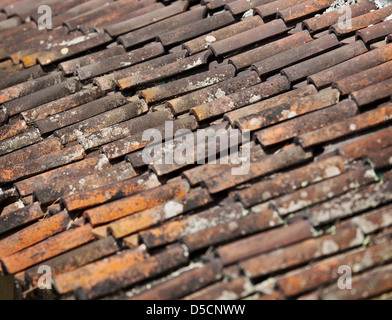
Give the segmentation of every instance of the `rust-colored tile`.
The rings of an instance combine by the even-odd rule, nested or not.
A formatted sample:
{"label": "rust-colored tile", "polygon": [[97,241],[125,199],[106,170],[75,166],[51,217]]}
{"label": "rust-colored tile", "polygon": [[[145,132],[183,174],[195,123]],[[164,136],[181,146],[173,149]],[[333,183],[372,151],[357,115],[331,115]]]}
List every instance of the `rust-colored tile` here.
{"label": "rust-colored tile", "polygon": [[267,99],[262,101],[230,112],[225,114],[224,118],[230,121],[231,124],[234,124],[236,120],[255,113],[268,109],[276,107],[284,103],[289,103],[296,100],[307,96],[312,95],[317,93],[317,91],[313,85],[309,85],[295,90],[292,90],[284,93]]}
{"label": "rust-colored tile", "polygon": [[[150,142],[148,141],[143,141],[143,132],[139,132],[130,136],[113,142],[105,145],[101,147],[101,151],[110,159],[114,159],[143,148]],[[187,116],[173,121],[173,132],[177,132],[182,129],[188,129],[194,131],[198,126],[197,122],[194,116]],[[161,136],[164,137],[166,129],[165,124],[162,124],[155,128],[153,128],[160,132]]]}
{"label": "rust-colored tile", "polygon": [[[337,65],[342,65],[346,60],[350,61],[354,58],[363,54],[367,52],[366,46],[360,41],[357,41],[328,52],[283,69],[281,73],[287,76],[289,80],[293,82],[306,79],[309,76],[316,74],[326,73],[331,70],[337,70],[333,67]],[[325,85],[320,85],[321,88]]]}
{"label": "rust-colored tile", "polygon": [[[342,222],[343,227],[346,223],[353,224],[359,226],[364,234],[370,234],[383,229],[390,227],[391,223],[391,219],[392,211],[391,212],[392,205],[387,205],[358,216],[354,217],[353,219]],[[338,224],[337,228],[341,227]]]}
{"label": "rust-colored tile", "polygon": [[38,63],[42,65],[49,65],[74,56],[85,51],[90,50],[96,47],[109,43],[112,39],[108,34],[104,33],[102,34],[98,34],[94,36],[88,35],[84,41],[65,47],[61,49],[54,49],[44,53],[40,54],[37,58]]}
{"label": "rust-colored tile", "polygon": [[177,80],[172,81],[168,83],[150,88],[145,89],[140,92],[141,94],[148,103],[155,102],[169,98],[173,97],[180,94],[199,89],[233,78],[235,75],[235,67],[231,65],[225,65],[215,69],[200,73],[184,78]]}
{"label": "rust-colored tile", "polygon": [[253,72],[240,75],[238,75],[235,77],[214,85],[192,92],[188,94],[171,100],[167,102],[167,103],[176,115],[189,111],[193,107],[216,100],[225,96],[250,87],[260,83],[260,79],[255,72]]}
{"label": "rust-colored tile", "polygon": [[17,135],[4,140],[0,141],[0,155],[3,155],[8,154],[14,151],[31,145],[41,140],[41,136],[39,130],[35,128],[30,128]]}
{"label": "rust-colored tile", "polygon": [[235,19],[229,11],[225,11],[216,14],[186,25],[177,28],[159,35],[156,40],[160,41],[164,47],[166,47],[181,43],[187,40],[194,38],[199,35],[207,33],[214,30],[222,28],[235,22]]}
{"label": "rust-colored tile", "polygon": [[312,229],[309,223],[305,221],[302,221],[286,227],[282,227],[269,231],[260,233],[220,247],[216,250],[222,261],[225,266],[232,264],[247,258],[285,246],[313,237]]}
{"label": "rust-colored tile", "polygon": [[188,192],[189,186],[185,181],[181,180],[180,181],[142,192],[138,194],[106,204],[100,206],[93,209],[88,210],[84,212],[84,215],[89,222],[94,226],[115,220],[152,207],[166,201],[183,196]]}
{"label": "rust-colored tile", "polygon": [[36,126],[37,126],[42,134],[48,133],[67,126],[84,120],[92,117],[96,115],[118,107],[127,103],[127,99],[120,93],[115,93],[101,98],[71,109],[48,117],[41,120],[35,121]]}
{"label": "rust-colored tile", "polygon": [[334,2],[334,0],[320,0],[316,2],[310,0],[308,1],[302,2],[288,8],[280,9],[277,13],[277,17],[282,18],[285,23],[290,23],[294,21],[298,20],[310,15],[315,14],[326,9],[331,6]]}
{"label": "rust-colored tile", "polygon": [[189,234],[182,238],[182,240],[187,246],[191,252],[221,243],[234,240],[237,238],[247,236],[257,232],[263,231],[282,224],[282,222],[278,214],[270,210],[265,210],[257,213],[248,215],[226,223],[194,233]]}
{"label": "rust-colored tile", "polygon": [[1,127],[0,128],[0,141],[2,141],[6,139],[11,138],[19,134],[20,134],[27,129],[27,126],[25,121],[23,120],[19,120],[13,123],[10,123]]}
{"label": "rust-colored tile", "polygon": [[181,50],[180,52],[170,53],[166,55],[126,68],[98,78],[94,79],[94,83],[103,91],[114,90],[117,85],[117,80],[119,80],[147,70],[151,70],[152,71],[156,69],[181,59],[185,58],[187,54],[187,50]]}
{"label": "rust-colored tile", "polygon": [[34,221],[43,217],[44,215],[39,204],[37,202],[32,205],[22,208],[12,212],[6,213],[2,212],[0,219],[0,234],[4,233],[11,230],[22,226],[26,224]]}
{"label": "rust-colored tile", "polygon": [[346,172],[341,175],[322,181],[278,198],[272,201],[273,206],[281,216],[284,216],[311,206],[316,204],[338,196],[345,193],[350,190],[358,188],[377,181],[378,179],[374,171],[368,167],[365,167],[360,169]]}
{"label": "rust-colored tile", "polygon": [[128,268],[146,259],[147,255],[145,249],[141,246],[135,249],[122,251],[118,254],[109,256],[108,258],[97,261],[68,272],[56,275],[55,275],[53,280],[55,288],[58,293],[63,294],[73,291],[79,286],[87,286],[91,287],[95,284],[106,279],[113,279],[113,276],[120,270]]}
{"label": "rust-colored tile", "polygon": [[108,48],[108,49],[89,54],[84,55],[81,57],[75,58],[71,60],[66,61],[59,64],[59,68],[63,71],[65,75],[71,75],[75,73],[77,69],[88,65],[93,64],[113,56],[117,56],[125,53],[126,52],[123,46],[119,45],[112,48]]}
{"label": "rust-colored tile", "polygon": [[[241,267],[249,278],[255,278],[267,275],[276,272],[280,272],[308,262],[312,260],[335,254],[339,252],[344,251],[362,244],[364,237],[360,230],[356,228],[346,228],[338,230],[335,234],[326,235],[316,238],[309,239],[290,246],[257,256],[241,262]],[[290,296],[285,290],[285,295]]]}
{"label": "rust-colored tile", "polygon": [[252,68],[258,72],[259,76],[264,76],[275,71],[277,71],[283,68],[299,62],[305,59],[310,58],[314,56],[336,47],[340,45],[337,37],[333,34],[327,36],[311,41],[279,53],[257,62],[252,65]]}
{"label": "rust-colored tile", "polygon": [[144,27],[137,29],[118,38],[118,42],[120,43],[127,49],[150,40],[152,40],[157,36],[163,33],[165,33],[197,21],[200,21],[206,14],[206,7],[200,5],[200,7],[181,13],[165,19]]}
{"label": "rust-colored tile", "polygon": [[[0,89],[8,88],[25,82],[31,80],[41,77],[45,75],[45,73],[40,65],[38,65],[31,68],[25,69],[21,71],[7,77],[0,79]],[[12,65],[8,66],[11,67]]]}
{"label": "rust-colored tile", "polygon": [[390,136],[392,133],[392,128],[386,128],[370,134],[363,137],[352,142],[339,147],[339,153],[343,155],[348,161],[350,161],[361,158],[363,156],[367,155],[367,154],[392,145],[392,141],[390,140]]}
{"label": "rust-colored tile", "polygon": [[301,187],[305,187],[309,184],[317,182],[321,179],[326,179],[331,178],[344,172],[345,166],[342,156],[334,156],[324,160],[310,164],[294,170],[281,174],[274,178],[269,180],[265,180],[254,184],[249,188],[236,192],[237,196],[243,204],[247,207],[270,200],[271,199],[301,188]]}
{"label": "rust-colored tile", "polygon": [[191,109],[191,113],[197,117],[198,121],[202,121],[225,113],[249,104],[255,103],[261,100],[285,91],[290,90],[290,84],[286,77],[279,76],[270,80],[232,94],[217,100],[197,106]]}
{"label": "rust-colored tile", "polygon": [[255,162],[250,163],[250,169],[248,174],[235,176],[227,173],[224,173],[209,180],[205,181],[205,183],[210,193],[216,193],[225,190],[234,186],[258,177],[260,177],[273,172],[301,163],[312,157],[312,153],[308,153],[299,147],[292,147],[288,149],[276,154],[265,157]]}
{"label": "rust-colored tile", "polygon": [[375,151],[369,154],[368,154],[366,158],[370,160],[375,169],[386,169],[392,166],[392,147],[388,147],[377,151]]}
{"label": "rust-colored tile", "polygon": [[245,19],[237,23],[231,25],[209,33],[206,36],[205,34],[192,40],[188,41],[183,44],[183,47],[188,50],[189,54],[194,54],[202,51],[208,48],[209,44],[231,37],[235,35],[249,30],[264,24],[263,20],[258,16],[254,16]]}
{"label": "rust-colored tile", "polygon": [[358,109],[355,103],[349,100],[342,101],[334,106],[323,109],[306,114],[298,118],[286,121],[280,124],[262,130],[256,133],[257,138],[263,146],[269,146],[286,141],[295,137],[318,129],[328,125],[339,121],[343,118],[347,119],[353,117],[357,114]]}
{"label": "rust-colored tile", "polygon": [[106,169],[107,165],[107,158],[102,164],[98,163],[96,167],[91,168],[92,173],[89,173],[89,175],[77,176],[70,179],[62,179],[58,181],[56,185],[38,186],[34,191],[34,197],[39,201],[46,204],[57,200],[62,197],[79,192],[83,190],[88,190],[97,188],[109,184],[131,178],[137,175],[137,174],[131,165],[126,162],[120,162]]}
{"label": "rust-colored tile", "polygon": [[385,37],[392,33],[392,22],[390,21],[384,21],[374,26],[370,26],[367,28],[357,31],[356,37],[361,40],[368,44],[381,40],[385,39]]}
{"label": "rust-colored tile", "polygon": [[362,106],[387,98],[391,95],[392,91],[392,79],[388,79],[383,81],[356,91],[349,96],[359,105],[357,106]]}
{"label": "rust-colored tile", "polygon": [[[217,163],[207,163],[203,165],[200,165],[188,170],[184,171],[182,174],[191,184],[193,186],[203,182],[215,176],[225,172],[227,168],[237,168],[240,166],[236,163],[232,163],[229,155],[225,156],[221,156]],[[259,160],[266,155],[259,145],[250,148],[250,157],[251,161],[255,161]]]}
{"label": "rust-colored tile", "polygon": [[65,197],[61,199],[61,203],[66,207],[68,211],[78,210],[90,207],[95,205],[104,203],[126,197],[138,192],[144,191],[153,188],[157,187],[161,184],[157,179],[156,175],[152,174],[146,174],[128,180],[122,181],[107,185],[94,189],[73,194]]}
{"label": "rust-colored tile", "polygon": [[113,293],[120,289],[128,287],[143,280],[155,277],[161,274],[188,262],[188,253],[184,247],[179,245],[175,245],[159,253],[129,267],[119,269],[119,270],[112,273],[103,280],[94,282],[97,283],[91,287],[81,286],[76,290],[75,294],[78,299],[91,299]]}
{"label": "rust-colored tile", "polygon": [[19,231],[1,240],[0,241],[0,258],[6,257],[18,252],[39,242],[65,230],[71,221],[70,217],[66,211],[62,211],[62,212],[43,220],[38,222]]}
{"label": "rust-colored tile", "polygon": [[338,90],[334,89],[322,91],[313,95],[304,97],[290,102],[284,103],[278,106],[260,111],[255,114],[251,114],[245,117],[235,121],[235,125],[243,131],[248,130],[252,131],[278,123],[307,113],[325,108],[338,103],[340,95]]}
{"label": "rust-colored tile", "polygon": [[134,97],[130,99],[126,105],[120,106],[92,117],[69,126],[55,131],[54,135],[58,137],[63,144],[66,144],[75,141],[79,137],[89,134],[122,122],[135,118],[144,113],[149,109],[145,100]]}
{"label": "rust-colored tile", "polygon": [[278,279],[278,285],[287,297],[297,295],[303,292],[318,288],[325,283],[336,281],[341,275],[338,271],[339,267],[343,265],[346,265],[351,267],[354,273],[360,272],[384,262],[391,259],[392,252],[390,245],[386,243],[374,246],[358,250],[347,254],[343,254],[314,264],[308,267],[294,271]]}
{"label": "rust-colored tile", "polygon": [[245,277],[239,277],[228,282],[226,281],[221,281],[207,287],[187,296],[182,299],[186,300],[237,300],[245,297],[252,293],[253,287],[252,283]]}
{"label": "rust-colored tile", "polygon": [[239,70],[248,67],[254,63],[268,58],[283,51],[293,48],[313,40],[308,31],[303,31],[283,38],[269,43],[256,48],[234,56],[229,58],[229,62],[235,66]]}
{"label": "rust-colored tile", "polygon": [[53,101],[41,105],[21,113],[22,116],[27,123],[31,123],[59,114],[68,110],[93,101],[102,97],[102,92],[98,87],[94,87],[90,89],[90,88],[83,89],[75,93]]}
{"label": "rust-colored tile", "polygon": [[264,3],[258,6],[254,9],[258,15],[259,14],[262,18],[267,17],[274,15],[280,11],[278,10],[280,10],[295,6],[297,4],[299,4],[306,1],[304,0],[279,0],[277,1],[271,1],[273,2],[268,1],[268,2],[264,4]]}
{"label": "rust-colored tile", "polygon": [[392,289],[392,265],[391,264],[374,269],[370,272],[359,275],[352,278],[352,290],[342,290],[335,284],[322,290],[319,297],[323,300],[352,300],[367,299],[373,296],[379,295]]}
{"label": "rust-colored tile", "polygon": [[138,74],[135,74],[127,78],[122,79],[118,80],[118,84],[121,89],[122,90],[131,88],[150,83],[156,81],[161,80],[174,75],[184,72],[203,65],[207,63],[208,59],[212,53],[209,49],[205,51],[197,54],[177,61],[164,66],[158,68],[153,71],[147,70],[143,71]]}
{"label": "rust-colored tile", "polygon": [[392,104],[388,104],[378,108],[361,114],[346,120],[336,123],[303,135],[299,137],[299,143],[305,148],[320,144],[350,135],[360,131],[366,129],[388,122],[391,118],[392,110]]}
{"label": "rust-colored tile", "polygon": [[2,258],[2,262],[8,273],[16,273],[36,264],[58,255],[92,240],[93,240],[93,236],[91,232],[92,228],[88,225],[66,231],[52,237],[40,243],[9,256]]}
{"label": "rust-colored tile", "polygon": [[317,226],[331,222],[335,220],[347,217],[363,211],[371,209],[383,204],[388,203],[392,201],[392,181],[387,180],[382,183],[373,184],[363,189],[351,191],[341,196],[324,203],[315,206],[307,210],[306,213],[310,219],[313,225]]}
{"label": "rust-colored tile", "polygon": [[215,227],[231,221],[240,219],[244,213],[243,206],[237,203],[236,203],[222,207],[215,207],[200,213],[184,218],[186,219],[172,221],[157,227],[139,233],[144,244],[149,248],[157,247],[180,239],[189,234],[195,234],[206,229]]}
{"label": "rust-colored tile", "polygon": [[355,74],[346,77],[333,83],[332,86],[339,89],[342,95],[347,95],[354,92],[383,81],[390,78],[392,74],[392,61],[389,61],[376,66]]}
{"label": "rust-colored tile", "polygon": [[131,298],[131,300],[172,300],[179,299],[208,285],[209,284],[214,282],[221,277],[223,267],[221,262],[219,259],[215,259],[210,262],[206,263],[200,267],[196,267],[162,283],[142,293]]}
{"label": "rust-colored tile", "polygon": [[121,238],[137,231],[142,230],[169,219],[192,210],[204,206],[212,201],[208,193],[205,189],[197,189],[189,191],[189,193],[183,196],[146,210],[139,212],[111,223],[108,228],[111,234],[117,238]]}
{"label": "rust-colored tile", "polygon": [[[146,14],[151,13],[157,10],[164,8],[164,4],[159,2],[151,2],[144,6],[140,7],[125,13],[113,19],[114,20],[103,21],[98,25],[94,26],[94,30],[95,30],[101,33],[105,32],[108,33],[109,28],[119,29],[115,31],[122,35],[121,29],[127,30],[128,25],[128,21]],[[147,21],[147,27],[149,24]],[[127,32],[129,31],[124,31]]]}
{"label": "rust-colored tile", "polygon": [[52,101],[59,99],[74,93],[80,89],[82,85],[74,79],[69,80],[65,81],[35,92],[30,94],[8,102],[4,103],[5,108],[10,116],[15,115],[22,112]]}
{"label": "rust-colored tile", "polygon": [[349,60],[332,67],[319,73],[312,75],[308,78],[308,82],[313,83],[317,88],[321,88],[327,86],[331,84],[335,81],[340,80],[355,73],[357,73],[391,60],[392,56],[392,44],[384,46],[378,49],[372,50],[366,53],[360,55]]}
{"label": "rust-colored tile", "polygon": [[[80,29],[85,35],[94,31],[94,30],[103,31],[99,26],[109,25],[117,23],[116,21],[122,21],[127,20],[132,16],[137,16],[140,14],[144,14],[145,10],[150,11],[151,5],[158,4],[153,0],[145,0],[143,1],[134,1],[122,3],[119,9],[110,13],[104,15],[98,16],[91,20],[80,25]],[[156,8],[160,8],[163,6],[156,6]]]}
{"label": "rust-colored tile", "polygon": [[154,128],[165,123],[165,121],[169,121],[172,120],[173,116],[170,110],[165,109],[165,110],[153,112],[124,122],[120,123],[80,137],[78,139],[79,143],[81,143],[86,150],[94,148],[111,142],[117,140],[142,132],[147,129]]}
{"label": "rust-colored tile", "polygon": [[153,42],[148,44],[141,48],[130,51],[130,52],[115,56],[111,56],[101,61],[97,62],[79,68],[75,71],[81,81],[85,80],[129,66],[136,64],[141,62],[161,55],[165,53],[163,46],[157,42]]}
{"label": "rust-colored tile", "polygon": [[270,22],[249,30],[240,33],[225,39],[213,43],[208,46],[213,52],[215,56],[220,56],[225,55],[231,52],[245,47],[278,35],[286,32],[289,30],[285,23],[281,19],[277,19]]}
{"label": "rust-colored tile", "polygon": [[368,13],[361,15],[357,17],[354,17],[342,25],[336,24],[330,27],[330,31],[334,32],[337,36],[345,36],[350,34],[356,31],[367,27],[371,25],[375,25],[381,22],[385,19],[392,14],[392,6],[388,6],[377,10],[374,10]]}
{"label": "rust-colored tile", "polygon": [[18,164],[10,168],[4,168],[0,174],[0,180],[2,183],[11,182],[19,179],[25,177],[40,173],[44,171],[58,167],[72,162],[84,158],[85,155],[83,147],[77,144],[76,146],[63,149],[36,159],[29,160],[23,163]]}
{"label": "rust-colored tile", "polygon": [[327,13],[321,14],[323,15],[313,17],[303,21],[303,26],[307,28],[311,32],[317,32],[325,29],[337,23],[344,14],[350,10],[352,19],[354,18],[370,12],[371,11],[377,8],[374,2],[370,1],[363,1],[363,2],[352,4],[354,5],[346,6],[342,7],[342,10],[335,10]]}
{"label": "rust-colored tile", "polygon": [[105,156],[101,156],[99,157],[92,157],[51,170],[15,183],[17,189],[21,196],[26,196],[32,194],[34,190],[44,187],[53,187],[58,184],[62,181],[83,175],[87,175],[101,170],[109,168],[109,163]]}
{"label": "rust-colored tile", "polygon": [[[44,264],[51,267],[52,276],[54,276],[74,270],[90,263],[110,255],[120,250],[119,246],[113,237],[110,236],[87,244],[46,261]],[[26,278],[31,285],[36,285],[39,278],[41,276],[38,272],[38,266],[27,269],[26,272]]]}
{"label": "rust-colored tile", "polygon": [[149,12],[144,14],[108,27],[106,31],[113,37],[141,28],[174,15],[178,14],[186,10],[189,4],[181,2],[174,2],[174,3],[166,7]]}

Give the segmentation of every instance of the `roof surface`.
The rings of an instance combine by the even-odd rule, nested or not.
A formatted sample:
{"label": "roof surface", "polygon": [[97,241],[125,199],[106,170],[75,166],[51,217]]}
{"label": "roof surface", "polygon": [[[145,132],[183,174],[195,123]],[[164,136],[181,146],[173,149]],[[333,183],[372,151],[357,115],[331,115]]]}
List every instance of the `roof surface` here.
{"label": "roof surface", "polygon": [[[44,298],[37,287],[42,265],[51,266],[54,288],[46,298],[75,299],[367,299],[386,299],[392,297],[392,102],[392,6],[377,7],[373,1],[363,1],[337,11],[336,5],[345,1],[267,0],[205,0],[199,1],[109,0],[0,0],[0,207],[0,256],[2,273],[15,275],[27,298]],[[187,128],[185,146],[199,155],[199,160],[207,158],[203,141],[195,139],[200,129],[213,129],[217,138],[224,131],[231,137],[228,145],[221,141],[210,150],[218,159],[217,163],[202,163],[194,156],[186,163],[164,161],[147,164],[144,157],[149,142],[142,135],[152,128],[167,142],[156,148],[172,156],[182,142],[167,133],[167,123],[171,123],[173,132]],[[240,165],[227,160],[227,149],[242,147],[240,155],[250,163],[248,172],[232,174]],[[38,28],[42,14],[36,11],[41,4],[49,5],[53,14],[52,29]],[[342,265],[352,272],[352,290],[341,290]],[[250,135],[250,144],[239,138],[239,132],[231,128]],[[352,19],[343,18],[349,12]]]}

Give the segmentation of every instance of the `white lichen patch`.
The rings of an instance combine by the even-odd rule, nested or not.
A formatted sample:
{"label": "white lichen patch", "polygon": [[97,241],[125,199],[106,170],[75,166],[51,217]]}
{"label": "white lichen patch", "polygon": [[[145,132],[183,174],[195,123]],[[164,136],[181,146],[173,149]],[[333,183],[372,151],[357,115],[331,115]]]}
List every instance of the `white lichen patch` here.
{"label": "white lichen patch", "polygon": [[163,209],[164,219],[169,219],[183,212],[183,205],[174,201],[170,201],[165,204]]}

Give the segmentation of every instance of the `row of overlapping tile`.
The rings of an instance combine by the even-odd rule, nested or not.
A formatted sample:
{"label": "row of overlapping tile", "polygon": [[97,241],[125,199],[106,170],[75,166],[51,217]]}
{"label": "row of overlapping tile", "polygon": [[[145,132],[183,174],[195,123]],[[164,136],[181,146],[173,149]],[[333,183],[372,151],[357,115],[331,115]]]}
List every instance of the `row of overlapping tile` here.
{"label": "row of overlapping tile", "polygon": [[[278,0],[231,0],[157,2],[152,0],[73,0],[63,1],[1,0],[0,31],[0,103],[0,184],[0,254],[3,272],[14,274],[28,292],[40,295],[40,290],[34,290],[40,276],[39,265],[51,265],[56,293],[63,298],[208,299],[332,299],[387,298],[392,290],[391,240],[392,210],[392,129],[390,125],[392,118],[392,44],[389,36],[392,32],[392,6],[378,9],[372,1],[364,1],[350,6],[352,19],[341,20],[347,9],[326,11],[334,1]],[[142,152],[148,141],[142,141],[145,130],[154,128],[165,137],[165,121],[173,121],[173,130],[211,128],[215,130],[236,128],[251,133],[250,171],[241,175],[231,175],[238,164],[187,164],[145,164]],[[38,29],[39,14],[36,9],[42,4],[50,5],[53,15],[53,30]],[[353,274],[353,290],[341,290],[338,286],[340,266],[350,266]],[[169,137],[164,150],[174,150],[177,142]],[[230,136],[230,146],[238,146],[242,141]],[[219,143],[213,151],[219,159]]]}

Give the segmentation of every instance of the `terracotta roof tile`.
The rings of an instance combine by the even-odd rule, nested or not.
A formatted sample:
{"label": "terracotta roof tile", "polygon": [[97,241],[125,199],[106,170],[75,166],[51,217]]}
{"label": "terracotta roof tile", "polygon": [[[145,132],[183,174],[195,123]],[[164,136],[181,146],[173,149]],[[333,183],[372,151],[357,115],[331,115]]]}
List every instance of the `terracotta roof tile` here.
{"label": "terracotta roof tile", "polygon": [[121,238],[134,232],[142,230],[155,225],[192,210],[197,209],[213,201],[205,189],[198,189],[192,190],[187,194],[146,210],[141,211],[130,216],[123,218],[111,223],[108,228],[111,234],[117,238]]}
{"label": "terracotta roof tile", "polygon": [[260,79],[255,72],[249,74],[239,75],[235,77],[214,85],[207,87],[177,98],[168,101],[168,104],[175,114],[180,114],[190,110],[193,107],[207,103],[226,96],[242,89],[245,89],[260,83]]}
{"label": "terracotta roof tile", "polygon": [[330,30],[339,36],[345,36],[358,30],[365,28],[370,25],[374,25],[383,21],[390,15],[392,14],[392,10],[391,6],[386,6],[386,7],[366,13],[362,15],[353,18],[349,20],[351,22],[348,24],[343,26],[339,26],[338,24],[331,26]]}
{"label": "terracotta roof tile", "polygon": [[278,228],[267,232],[263,232],[246,238],[220,247],[216,250],[223,263],[226,266],[247,258],[275,249],[304,240],[313,236],[311,228],[308,222],[304,221],[301,221],[290,226]]}
{"label": "terracotta roof tile", "polygon": [[81,192],[63,197],[61,201],[67,209],[69,211],[84,209],[96,205],[126,197],[138,192],[144,191],[151,188],[158,187],[160,183],[154,174],[147,174],[127,180],[116,182],[112,184],[101,186],[103,187]]}
{"label": "terracotta roof tile", "polygon": [[376,10],[376,5],[371,1],[362,1],[364,2],[357,3],[347,6],[342,7],[342,10],[336,10],[321,14],[323,15],[313,17],[303,21],[303,26],[307,28],[311,32],[317,32],[327,28],[337,23],[342,16],[350,9],[351,11],[351,17],[354,18],[370,12],[372,10]]}
{"label": "terracotta roof tile", "polygon": [[[227,299],[272,300],[279,299],[388,298],[387,272],[390,259],[391,224],[390,213],[391,199],[390,78],[390,15],[392,6],[382,7],[373,1],[344,2],[342,11],[334,1],[283,0],[119,1],[1,0],[0,5],[0,148],[0,247],[1,273],[12,273],[27,293],[26,298],[49,298],[36,290],[39,264],[52,266],[55,285],[49,296],[54,299]],[[175,155],[177,147],[186,147],[200,157],[186,163],[146,162],[143,155],[151,143],[144,136],[147,129],[156,129],[155,152],[165,151],[165,157]],[[202,129],[230,132],[230,146],[219,141],[209,155],[219,158],[215,164],[201,148],[205,143],[191,143]],[[355,290],[342,292],[335,287],[340,263],[352,267]],[[41,16],[36,9],[42,4],[51,5],[54,29],[38,28]],[[349,8],[351,28],[338,23]],[[249,172],[235,175],[244,164],[249,164]],[[249,133],[249,142],[238,138]],[[241,157],[241,165],[230,157]]]}
{"label": "terracotta roof tile", "polygon": [[[172,300],[181,298],[195,290],[202,288],[215,281],[219,278],[223,267],[219,259],[215,259],[210,262],[206,263],[200,267],[196,267],[162,283],[153,288],[131,298],[133,300]],[[195,279],[199,279],[198,280],[195,285]]]}
{"label": "terracotta roof tile", "polygon": [[281,19],[278,19],[249,30],[240,33],[232,36],[228,38],[218,41],[208,46],[216,56],[221,56],[244,47],[250,46],[255,43],[278,35],[287,32],[289,29]]}
{"label": "terracotta roof tile", "polygon": [[366,112],[351,118],[325,127],[312,132],[310,132],[299,137],[299,143],[305,148],[336,139],[348,135],[355,133],[359,131],[371,128],[389,121],[392,110],[392,104],[388,104],[378,108],[371,112]]}
{"label": "terracotta roof tile", "polygon": [[390,60],[392,51],[392,43],[391,45],[387,45],[378,49],[372,50],[366,53],[362,54],[347,61],[332,67],[319,73],[313,75],[308,78],[309,82],[313,83],[317,88],[321,88],[329,85],[333,82],[344,78],[348,76],[370,68]]}
{"label": "terracotta roof tile", "polygon": [[9,256],[18,252],[33,245],[54,235],[65,231],[71,221],[71,219],[67,211],[62,211],[62,212],[38,222],[19,231],[6,238],[0,240],[0,259]]}
{"label": "terracotta roof tile", "polygon": [[166,32],[158,36],[157,40],[161,42],[165,47],[180,43],[193,38],[200,35],[228,25],[236,21],[235,20],[231,13],[227,11],[225,11],[216,14],[178,28],[171,31]]}
{"label": "terracotta roof tile", "polygon": [[[319,259],[323,257],[361,245],[364,239],[363,234],[357,229],[351,228],[339,229],[335,234],[321,236],[321,237],[309,239],[290,246],[257,256],[241,262],[241,267],[248,277],[255,278],[268,275],[278,271],[280,272],[315,259]],[[285,291],[283,292],[288,296],[291,296]]]}
{"label": "terracotta roof tile", "polygon": [[[366,46],[360,41],[356,41],[349,44],[307,60],[281,70],[281,73],[288,77],[289,80],[293,82],[306,79],[305,78],[312,79],[314,78],[308,78],[316,73],[315,77],[322,72],[334,71],[338,68],[332,68],[337,65],[341,66],[345,61],[349,61],[355,57],[359,56],[367,52]],[[321,86],[317,86],[318,84],[316,81],[315,85],[316,85],[319,90]],[[313,83],[311,80],[307,82]]]}
{"label": "terracotta roof tile", "polygon": [[53,280],[57,292],[62,293],[66,293],[74,290],[79,286],[92,286],[100,281],[108,279],[108,275],[107,271],[110,270],[112,275],[116,273],[116,271],[128,268],[146,259],[148,255],[143,247],[141,246],[131,250],[123,250],[118,254],[112,255],[105,259],[90,263],[86,265],[55,276]]}
{"label": "terracotta roof tile", "polygon": [[343,218],[365,210],[374,208],[382,204],[386,204],[392,200],[391,187],[392,181],[384,181],[386,182],[373,184],[363,189],[352,191],[331,200],[308,209],[306,213],[310,218],[314,225],[319,225],[327,223],[339,218]]}
{"label": "terracotta roof tile", "polygon": [[203,35],[192,40],[188,41],[183,44],[183,47],[188,50],[189,54],[194,54],[207,49],[209,44],[228,38],[235,35],[252,29],[264,24],[263,20],[259,16],[254,16],[245,19],[239,22],[209,33],[207,35]]}
{"label": "terracotta roof tile", "polygon": [[186,217],[184,219],[171,221],[157,227],[144,231],[140,232],[141,239],[145,245],[149,248],[157,247],[169,243],[171,243],[184,237],[189,234],[194,234],[203,230],[224,224],[224,223],[237,220],[243,216],[244,212],[241,204],[236,203],[229,206],[219,207],[215,207],[197,214]]}
{"label": "terracotta roof tile", "polygon": [[305,187],[309,184],[314,183],[322,179],[331,178],[344,172],[345,166],[342,156],[334,156],[318,162],[281,174],[274,178],[253,184],[251,188],[247,188],[240,191],[236,192],[237,196],[243,204],[247,207],[266,201],[292,191]]}
{"label": "terracotta roof tile", "polygon": [[[23,196],[26,196],[32,194],[34,190],[40,187],[50,186],[63,180],[63,177],[66,176],[71,179],[80,175],[87,175],[109,167],[109,164],[107,160],[103,155],[99,157],[92,157],[54,169],[34,176],[15,183],[19,193]],[[57,138],[53,140],[58,142]]]}
{"label": "terracotta roof tile", "polygon": [[391,283],[392,265],[387,265],[382,267],[377,268],[367,273],[353,277],[352,282],[352,288],[356,290],[340,290],[337,285],[333,285],[322,290],[319,297],[323,300],[336,300],[365,299],[382,293],[391,290]]}
{"label": "terracotta roof tile", "polygon": [[112,37],[120,35],[131,31],[148,25],[158,21],[169,17],[182,12],[185,11],[188,6],[188,2],[183,2],[177,1],[175,3],[163,8],[155,10],[125,21],[119,23],[111,26],[106,29],[106,30]]}
{"label": "terracotta roof tile", "polygon": [[325,283],[331,282],[335,280],[340,276],[338,272],[339,267],[346,264],[352,268],[353,272],[357,273],[377,265],[386,261],[390,260],[391,252],[390,245],[386,244],[373,246],[369,248],[357,250],[347,254],[342,254],[336,257],[316,263],[311,266],[295,271],[281,277],[278,281],[279,286],[286,296],[294,296],[308,290],[315,289]]}
{"label": "terracotta roof tile", "polygon": [[[59,274],[77,269],[94,261],[101,259],[114,253],[120,250],[119,246],[113,237],[109,236],[100,240],[94,241],[50,259],[45,261],[45,265],[51,266],[52,275],[55,276]],[[39,277],[38,269],[37,265],[26,270],[26,277],[31,284],[36,285]]]}
{"label": "terracotta roof tile", "polygon": [[349,118],[353,117],[357,114],[358,109],[355,103],[349,100],[345,100],[333,106],[306,114],[295,119],[289,120],[271,127],[270,128],[266,128],[256,133],[256,137],[260,142],[265,147],[280,143],[301,135],[307,132],[310,132],[328,125],[332,123],[340,121],[343,118]]}
{"label": "terracotta roof tile", "polygon": [[252,131],[273,125],[274,124],[299,116],[334,105],[339,101],[340,94],[338,90],[334,89],[328,89],[315,94],[281,104],[275,107],[266,109],[239,119],[235,121],[235,125],[243,131],[248,130]]}
{"label": "terracotta roof tile", "polygon": [[110,279],[107,278],[99,282],[95,279],[96,283],[91,287],[82,286],[77,289],[75,293],[78,298],[83,299],[90,299],[102,296],[120,289],[128,287],[143,280],[156,276],[188,262],[188,253],[181,245],[175,245],[162,252],[148,258],[127,268],[121,268],[120,270],[112,272]]}
{"label": "terracotta roof tile", "polygon": [[189,70],[207,63],[208,59],[212,53],[209,49],[205,51],[197,54],[165,65],[158,68],[153,71],[147,70],[143,71],[138,74],[133,75],[127,78],[121,79],[118,80],[118,84],[121,90],[132,88],[150,83],[156,81],[161,80],[166,78]]}

